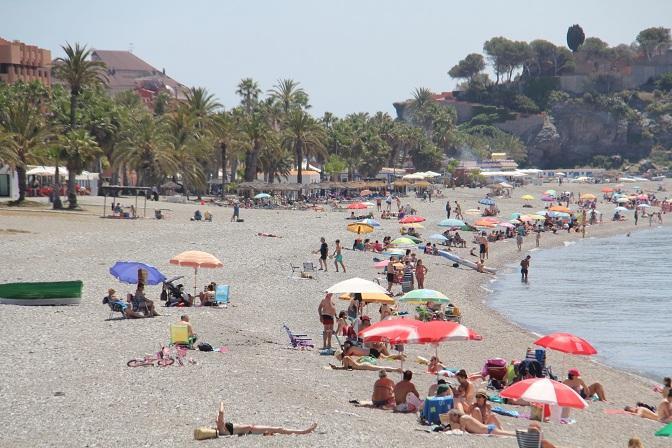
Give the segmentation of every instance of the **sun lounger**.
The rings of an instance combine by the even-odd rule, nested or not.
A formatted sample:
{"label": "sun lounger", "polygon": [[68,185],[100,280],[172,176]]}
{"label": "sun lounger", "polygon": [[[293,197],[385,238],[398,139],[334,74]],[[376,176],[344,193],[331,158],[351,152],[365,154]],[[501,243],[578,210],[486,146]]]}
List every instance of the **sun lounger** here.
{"label": "sun lounger", "polygon": [[310,338],[305,334],[296,334],[291,332],[287,325],[283,325],[283,327],[286,331],[289,337],[290,343],[293,348],[314,348],[314,344],[311,338]]}
{"label": "sun lounger", "polygon": [[519,448],[541,448],[541,433],[534,431],[531,432],[523,430],[516,430],[516,437]]}

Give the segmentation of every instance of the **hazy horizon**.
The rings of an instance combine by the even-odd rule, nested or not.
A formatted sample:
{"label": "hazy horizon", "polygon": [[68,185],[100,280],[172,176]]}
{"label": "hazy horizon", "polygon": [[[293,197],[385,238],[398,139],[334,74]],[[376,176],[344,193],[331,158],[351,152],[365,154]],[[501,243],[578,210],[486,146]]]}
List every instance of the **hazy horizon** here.
{"label": "hazy horizon", "polygon": [[446,72],[469,52],[482,52],[483,41],[499,35],[516,40],[545,39],[564,46],[567,27],[576,23],[582,26],[587,37],[596,36],[613,45],[633,42],[638,32],[652,26],[671,26],[663,19],[672,17],[672,2],[666,4],[645,0],[636,3],[619,0],[611,2],[582,2],[571,0],[556,4],[529,1],[497,2],[491,0],[456,6],[428,1],[414,3],[392,0],[383,4],[372,0],[320,2],[301,0],[282,2],[259,1],[231,2],[199,1],[186,6],[176,0],[135,2],[120,0],[112,4],[72,0],[63,5],[45,0],[0,1],[5,19],[0,37],[50,49],[54,58],[62,54],[60,44],[80,42],[96,49],[127,50],[132,46],[134,54],[185,85],[206,87],[228,109],[239,103],[235,90],[240,78],[253,77],[265,92],[280,78],[294,78],[310,95],[313,114],[320,115],[326,110],[341,116],[353,112],[374,112],[381,110],[395,116],[392,103],[409,97],[415,87],[427,87],[437,92],[451,90],[456,84]]}

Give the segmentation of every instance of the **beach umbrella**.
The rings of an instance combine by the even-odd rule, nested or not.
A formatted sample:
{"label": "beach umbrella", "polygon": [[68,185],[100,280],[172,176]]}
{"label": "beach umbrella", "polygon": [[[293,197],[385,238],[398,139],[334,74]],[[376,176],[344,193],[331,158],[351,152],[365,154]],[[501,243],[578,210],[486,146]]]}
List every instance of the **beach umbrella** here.
{"label": "beach umbrella", "polygon": [[374,219],[366,218],[368,219],[364,219],[357,222],[359,223],[366,224],[373,227],[378,227],[382,225],[376,220]]}
{"label": "beach umbrella", "polygon": [[418,223],[423,222],[426,220],[425,218],[420,216],[414,215],[408,215],[410,216],[406,216],[400,220],[399,221],[400,224]]}
{"label": "beach umbrella", "polygon": [[484,198],[480,200],[479,199],[479,203],[483,205],[490,206],[495,205],[496,202],[493,199],[489,198]]}
{"label": "beach umbrella", "polygon": [[367,207],[367,205],[363,203],[359,202],[357,203],[352,203],[350,204],[345,208],[350,209],[366,209]]}
{"label": "beach umbrella", "polygon": [[399,300],[401,302],[413,304],[423,304],[428,302],[439,303],[449,303],[450,299],[441,292],[429,289],[417,289],[409,292],[403,295]]}
{"label": "beach umbrella", "polygon": [[437,233],[436,233],[429,236],[428,239],[432,240],[443,241],[448,241],[448,238],[441,234]]}
{"label": "beach umbrella", "polygon": [[444,219],[438,223],[438,226],[443,227],[461,227],[465,225],[464,221],[457,219]]}
{"label": "beach umbrella", "polygon": [[594,200],[596,199],[596,197],[595,195],[590,193],[587,193],[580,196],[581,199]]}
{"label": "beach umbrella", "polygon": [[669,423],[655,433],[655,436],[670,437],[672,437],[672,423]]}
{"label": "beach umbrella", "polygon": [[346,225],[347,230],[353,233],[360,234],[365,234],[370,233],[374,231],[374,227],[370,225],[362,223],[357,222]]}
{"label": "beach umbrella", "polygon": [[563,206],[557,205],[549,208],[550,212],[551,211],[566,213],[570,213],[572,211],[568,208]]}
{"label": "beach umbrella", "polygon": [[414,239],[410,239],[412,238],[407,236],[405,237],[401,237],[394,240],[390,242],[390,246],[392,246],[398,248],[410,246],[410,247],[414,247],[417,243]]}
{"label": "beach umbrella", "polygon": [[482,211],[483,210],[477,209],[473,209],[468,209],[464,212],[467,214],[472,215],[481,215]]}
{"label": "beach umbrella", "polygon": [[562,172],[556,172],[555,175],[558,176],[562,176],[560,177],[566,176],[566,173]]}
{"label": "beach umbrella", "polygon": [[360,190],[360,195],[363,196],[367,196],[372,194],[372,192],[370,190],[366,189],[361,191]]}
{"label": "beach umbrella", "polygon": [[601,192],[606,193],[611,193],[615,190],[614,189],[609,187],[605,187],[601,189]]}
{"label": "beach umbrella", "polygon": [[522,196],[521,195],[521,199],[528,201],[529,200],[533,200],[534,198],[535,197],[529,194],[527,194]]}
{"label": "beach umbrella", "polygon": [[[395,304],[395,299],[387,294],[379,293],[364,293],[361,294],[363,303],[378,303]],[[338,296],[340,300],[345,300],[349,301],[353,298],[351,294],[344,293]]]}
{"label": "beach umbrella", "polygon": [[497,224],[497,226],[507,228],[514,228],[516,227],[512,224],[508,222],[501,222]]}
{"label": "beach umbrella", "polygon": [[480,341],[483,339],[481,335],[463,325],[456,322],[435,320],[424,323],[419,329],[420,343],[433,344],[437,345],[442,342],[471,340]]}
{"label": "beach umbrella", "polygon": [[548,216],[556,218],[569,218],[570,216],[570,214],[569,213],[559,212],[554,212],[556,211],[548,213]]}
{"label": "beach umbrella", "polygon": [[219,268],[223,267],[223,263],[214,256],[208,253],[200,251],[185,251],[175,256],[169,260],[170,264],[189,267],[194,267],[194,295],[196,294],[197,284],[197,276],[199,268]]}
{"label": "beach umbrella", "polygon": [[368,207],[372,207],[376,205],[376,204],[370,201],[366,201],[361,203]]}
{"label": "beach umbrella", "polygon": [[416,223],[412,223],[402,224],[402,225],[409,228],[419,228],[421,229],[425,227],[420,223],[418,222],[414,222]]}
{"label": "beach umbrella", "polygon": [[427,171],[423,173],[425,176],[426,177],[432,178],[436,177],[440,177],[441,175],[442,174],[435,172],[431,171]]}
{"label": "beach umbrella", "polygon": [[500,397],[519,400],[523,400],[534,403],[539,403],[579,409],[584,409],[589,406],[584,399],[576,392],[568,386],[560,382],[545,378],[532,378],[530,379],[522,380],[504,389],[500,393]]}
{"label": "beach umbrella", "polygon": [[549,189],[544,192],[545,195],[551,196],[555,196],[557,195],[557,191],[553,189]]}
{"label": "beach umbrella", "polygon": [[647,204],[640,204],[636,206],[639,208],[651,208],[651,205]]}
{"label": "beach umbrella", "polygon": [[387,267],[390,262],[389,260],[383,260],[375,262],[373,266],[376,268],[383,268]]}
{"label": "beach umbrella", "polygon": [[401,256],[405,255],[405,250],[400,248],[389,248],[383,252],[383,255],[387,257],[396,256]]}
{"label": "beach umbrella", "polygon": [[430,182],[422,180],[420,181],[416,181],[414,184],[414,186],[422,188],[425,188],[431,185]]}
{"label": "beach umbrella", "polygon": [[333,294],[354,293],[380,293],[387,294],[387,290],[378,284],[371,281],[355,277],[350,279],[339,282],[329,288],[324,292]]}
{"label": "beach umbrella", "polygon": [[621,206],[619,206],[614,209],[615,212],[625,212],[630,211],[626,208]]}
{"label": "beach umbrella", "polygon": [[365,342],[382,342],[389,343],[393,345],[404,344],[419,343],[420,337],[418,330],[425,322],[413,319],[398,318],[400,319],[390,319],[377,322],[360,331],[358,335]]}
{"label": "beach umbrella", "polygon": [[117,261],[109,270],[110,274],[121,282],[129,284],[138,284],[138,270],[141,269],[146,272],[145,284],[150,285],[156,285],[165,281],[166,277],[155,267],[146,263],[131,261]]}
{"label": "beach umbrella", "polygon": [[539,346],[569,354],[578,355],[584,355],[588,356],[597,354],[596,349],[589,343],[585,340],[569,333],[553,333],[542,337],[534,342],[534,344]]}
{"label": "beach umbrella", "polygon": [[538,211],[534,213],[537,215],[539,215],[544,216],[548,214],[548,211],[546,210],[541,210],[543,211]]}
{"label": "beach umbrella", "polygon": [[641,194],[636,196],[636,198],[640,200],[649,200],[649,198],[647,194]]}
{"label": "beach umbrella", "polygon": [[473,222],[474,226],[481,227],[489,227],[487,228],[495,227],[498,223],[494,222],[484,219],[480,219]]}
{"label": "beach umbrella", "polygon": [[267,199],[271,197],[271,195],[266,193],[260,193],[256,195],[255,194],[254,199]]}
{"label": "beach umbrella", "polygon": [[625,203],[630,202],[630,199],[626,197],[620,197],[616,199],[617,204],[618,203]]}
{"label": "beach umbrella", "polygon": [[554,202],[555,200],[555,198],[551,196],[546,195],[541,197],[541,200],[545,202]]}

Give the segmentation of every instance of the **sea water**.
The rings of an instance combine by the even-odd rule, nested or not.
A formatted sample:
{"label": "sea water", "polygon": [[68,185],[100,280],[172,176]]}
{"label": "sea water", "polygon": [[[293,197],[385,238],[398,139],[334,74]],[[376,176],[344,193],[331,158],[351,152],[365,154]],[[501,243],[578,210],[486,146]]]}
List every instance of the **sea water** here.
{"label": "sea water", "polygon": [[[672,376],[672,268],[672,228],[667,227],[607,238],[587,238],[559,248],[543,249],[544,236],[542,235],[542,250],[530,252],[531,258],[528,283],[522,283],[518,265],[502,272],[492,286],[494,291],[489,298],[490,305],[513,321],[536,333],[568,332],[584,338],[598,350],[598,361],[661,381],[663,376]],[[521,260],[527,253],[521,251]]]}

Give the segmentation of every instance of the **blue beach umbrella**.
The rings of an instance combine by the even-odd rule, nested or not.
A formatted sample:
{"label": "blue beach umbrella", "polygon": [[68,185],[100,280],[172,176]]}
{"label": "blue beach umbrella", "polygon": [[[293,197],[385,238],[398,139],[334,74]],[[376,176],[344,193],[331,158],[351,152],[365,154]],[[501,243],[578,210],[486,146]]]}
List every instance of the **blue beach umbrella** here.
{"label": "blue beach umbrella", "polygon": [[495,205],[495,201],[489,198],[484,198],[480,200],[479,203],[483,205],[490,206]]}
{"label": "blue beach umbrella", "polygon": [[444,219],[438,223],[438,226],[443,227],[462,227],[465,225],[464,221],[457,219]]}
{"label": "blue beach umbrella", "polygon": [[443,241],[447,241],[449,239],[444,236],[444,235],[437,233],[436,233],[429,236],[428,239],[433,240]]}
{"label": "blue beach umbrella", "polygon": [[109,270],[110,274],[122,282],[130,284],[138,284],[138,270],[142,269],[147,272],[147,276],[145,283],[149,285],[154,285],[159,284],[166,280],[166,276],[159,271],[156,267],[141,262],[127,261],[117,261]]}
{"label": "blue beach umbrella", "polygon": [[267,199],[271,197],[269,194],[265,193],[260,193],[256,195],[255,194],[254,199]]}
{"label": "blue beach umbrella", "polygon": [[630,211],[627,208],[619,206],[614,209],[615,212],[625,212]]}
{"label": "blue beach umbrella", "polygon": [[367,218],[357,222],[367,224],[373,227],[378,227],[382,225],[377,221],[374,219]]}

